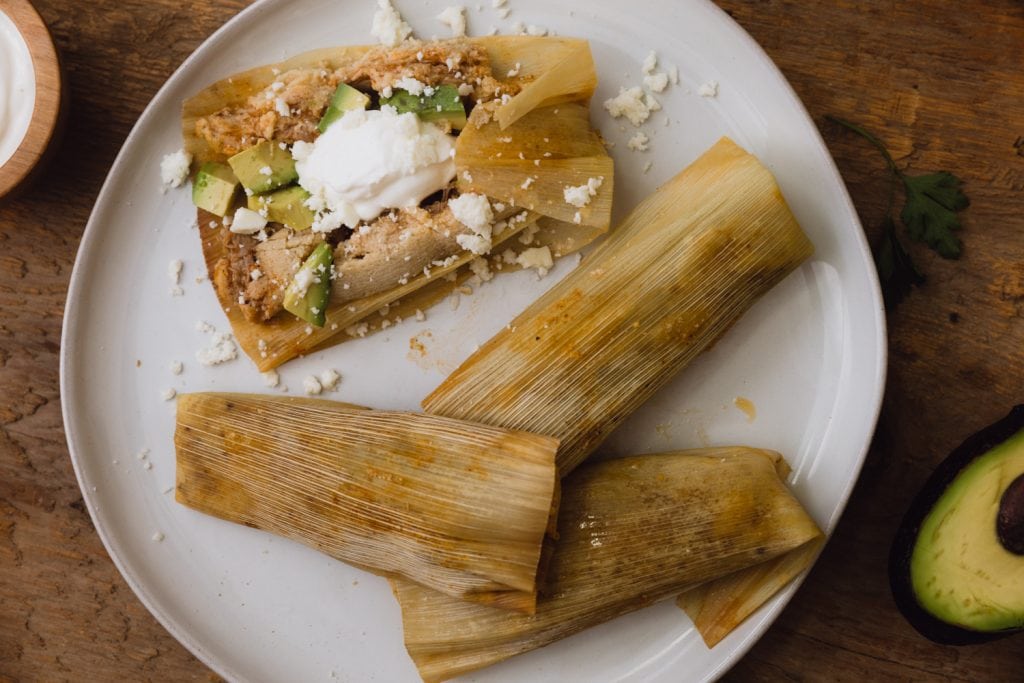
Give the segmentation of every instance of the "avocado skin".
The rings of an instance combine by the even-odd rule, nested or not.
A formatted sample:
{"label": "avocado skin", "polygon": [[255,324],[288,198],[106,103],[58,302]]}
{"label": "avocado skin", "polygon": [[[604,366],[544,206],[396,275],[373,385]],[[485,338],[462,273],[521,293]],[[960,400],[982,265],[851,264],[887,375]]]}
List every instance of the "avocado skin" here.
{"label": "avocado skin", "polygon": [[975,631],[954,626],[933,616],[922,607],[915,596],[911,580],[910,563],[919,530],[924,520],[960,472],[978,458],[1018,433],[1024,426],[1024,405],[1015,405],[1004,418],[970,436],[937,467],[912,502],[896,534],[890,551],[889,562],[890,587],[897,606],[909,623],[923,636],[936,643],[950,645],[965,645],[985,643],[1018,633],[1021,629],[990,632]]}

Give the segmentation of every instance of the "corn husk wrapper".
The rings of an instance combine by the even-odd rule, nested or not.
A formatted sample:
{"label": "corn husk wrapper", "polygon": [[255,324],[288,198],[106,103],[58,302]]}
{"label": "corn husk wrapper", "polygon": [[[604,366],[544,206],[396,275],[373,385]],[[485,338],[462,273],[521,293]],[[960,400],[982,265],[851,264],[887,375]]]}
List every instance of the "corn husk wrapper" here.
{"label": "corn husk wrapper", "polygon": [[558,526],[560,537],[534,615],[525,615],[488,608],[455,599],[407,581],[391,581],[402,610],[406,646],[425,682],[443,681],[545,645],[710,580],[778,557],[819,537],[821,532],[781,481],[777,467],[782,457],[770,451],[738,447],[696,450],[612,460],[585,466],[564,480]]}
{"label": "corn husk wrapper", "polygon": [[813,564],[825,540],[823,536],[809,541],[802,546],[774,559],[702,585],[684,593],[677,597],[676,604],[687,613],[707,646],[713,647],[726,637],[752,613]]}
{"label": "corn husk wrapper", "polygon": [[[459,191],[483,193],[563,221],[606,231],[610,225],[614,175],[613,163],[597,133],[590,127],[589,110],[585,103],[568,103],[533,110],[505,129],[494,120],[478,125],[474,122],[487,118],[474,111],[469,124],[459,137],[456,149],[457,175]],[[597,193],[585,207],[577,207],[565,201],[564,192],[567,187],[586,185],[593,177],[602,181]]]}
{"label": "corn husk wrapper", "polygon": [[555,436],[560,440],[558,467],[563,477],[587,457],[619,423],[728,330],[752,304],[811,255],[813,247],[795,221],[772,176],[757,159],[725,138],[639,205],[578,268],[527,309],[460,366],[422,404],[426,412]]}
{"label": "corn husk wrapper", "polygon": [[[405,284],[364,299],[330,307],[324,328],[312,328],[304,321],[283,313],[266,323],[249,322],[229,296],[218,297],[240,346],[263,372],[297,357],[353,338],[345,330],[365,321],[368,325],[361,335],[381,329],[381,321],[372,315],[385,306],[392,305],[389,321],[430,307],[470,277],[465,266],[474,256],[465,252],[452,267],[433,269],[431,277],[415,277]],[[557,37],[495,36],[467,39],[486,47],[497,78],[518,66],[518,75],[505,79],[523,89],[494,113],[511,122],[529,113],[533,108],[556,102],[587,102],[597,84],[588,44],[583,40]],[[185,150],[193,155],[193,169],[207,161],[225,161],[225,157],[214,152],[195,132],[196,121],[225,107],[241,105],[275,81],[279,73],[302,68],[338,68],[356,61],[377,46],[352,46],[311,50],[280,63],[261,66],[218,81],[185,102],[181,121]],[[542,216],[544,227],[538,234],[534,246],[549,246],[556,257],[572,253],[589,244],[607,229],[611,194],[609,185],[607,196],[609,208],[588,213],[586,222],[576,225],[564,210],[552,211],[559,203],[535,202],[539,207],[528,223],[514,225],[515,230],[495,240],[498,245]],[[198,220],[205,262],[209,273],[224,254],[220,219],[199,210]],[[506,188],[492,182],[487,193],[493,200],[513,204],[525,175]],[[574,64],[582,69],[576,77],[554,81],[543,76],[556,66],[562,69]],[[513,159],[538,145],[525,135],[517,135],[518,143],[505,150]],[[595,161],[589,156],[578,159],[580,169],[592,169]],[[553,196],[558,189],[556,180],[548,184],[547,196]],[[594,135],[588,125],[578,133],[590,140]],[[454,283],[442,277],[453,271],[460,271]],[[475,165],[472,159],[460,168],[472,171]],[[559,162],[571,169],[571,160],[563,159]],[[519,268],[514,265],[505,265],[505,271]],[[555,138],[536,130],[537,136]],[[605,154],[606,165],[610,169],[611,159]],[[570,174],[575,179],[582,171]],[[610,183],[610,170],[605,181]]]}
{"label": "corn husk wrapper", "polygon": [[180,395],[175,438],[177,457],[176,501],[202,512],[296,540],[349,564],[388,576],[401,575],[447,595],[532,612],[542,543],[549,524],[556,484],[553,460],[557,442],[553,439],[417,414],[375,411],[328,401],[241,394],[204,393]]}
{"label": "corn husk wrapper", "polygon": [[490,36],[477,39],[487,47],[495,76],[499,78],[509,73],[517,73],[516,80],[524,86],[519,92],[499,108],[495,115],[502,128],[507,128],[523,116],[536,109],[566,102],[588,101],[598,86],[596,71],[588,40],[556,37]]}

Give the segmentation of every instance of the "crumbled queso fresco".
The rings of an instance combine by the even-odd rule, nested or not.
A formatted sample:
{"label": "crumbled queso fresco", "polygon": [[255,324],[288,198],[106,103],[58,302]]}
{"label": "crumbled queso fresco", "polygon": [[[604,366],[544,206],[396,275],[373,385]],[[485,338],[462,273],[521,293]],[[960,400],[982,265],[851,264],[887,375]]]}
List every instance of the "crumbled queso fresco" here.
{"label": "crumbled queso fresco", "polygon": [[719,85],[717,81],[711,80],[699,86],[698,93],[701,97],[708,98],[717,98]]}
{"label": "crumbled queso fresco", "polygon": [[461,6],[449,6],[437,15],[437,19],[443,24],[449,27],[452,32],[453,37],[464,37],[466,34],[466,22],[465,7]]}
{"label": "crumbled queso fresco", "polygon": [[645,95],[641,87],[635,86],[630,88],[621,87],[618,96],[604,101],[604,107],[613,118],[626,117],[633,125],[638,126],[646,121],[650,116],[651,112],[659,109],[661,105],[653,106],[657,102],[649,95]]}
{"label": "crumbled queso fresco", "polygon": [[589,178],[587,184],[579,186],[568,186],[564,188],[564,196],[565,202],[578,208],[583,208],[589,204],[603,183],[604,177]]}
{"label": "crumbled queso fresco", "polygon": [[405,22],[400,14],[393,6],[390,0],[378,0],[378,8],[373,17],[371,33],[381,44],[391,47],[395,46],[407,39],[412,33],[411,27]]}
{"label": "crumbled queso fresco", "polygon": [[535,268],[537,272],[538,277],[544,277],[553,265],[553,260],[552,255],[548,246],[539,247],[526,249],[517,256],[516,261],[519,265],[525,268]]}
{"label": "crumbled queso fresco", "polygon": [[493,210],[486,196],[474,193],[465,193],[449,200],[448,205],[454,217],[473,231],[471,235],[460,234],[456,236],[457,243],[462,247],[471,251],[475,254],[480,255],[489,253],[491,249],[492,225],[494,218]]}
{"label": "crumbled queso fresco", "polygon": [[188,177],[190,167],[192,160],[192,156],[182,149],[170,154],[165,155],[162,160],[160,167],[162,183],[165,188],[176,188],[181,186]]}

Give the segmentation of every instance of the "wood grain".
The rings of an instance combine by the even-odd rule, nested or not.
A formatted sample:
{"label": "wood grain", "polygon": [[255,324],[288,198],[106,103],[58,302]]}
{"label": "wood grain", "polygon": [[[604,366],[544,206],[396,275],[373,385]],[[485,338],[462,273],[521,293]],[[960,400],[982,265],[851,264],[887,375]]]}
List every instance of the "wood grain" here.
{"label": "wood grain", "polygon": [[[1003,414],[1024,392],[1024,203],[1024,6],[1016,0],[968,1],[720,0],[720,4],[761,43],[785,73],[821,127],[870,236],[875,239],[885,208],[882,162],[868,146],[822,119],[830,112],[864,124],[886,140],[901,166],[914,173],[948,169],[963,177],[973,204],[965,215],[965,256],[946,262],[914,244],[912,252],[930,279],[889,317],[891,361],[883,415],[866,467],[839,529],[802,589],[767,635],[726,678],[735,681],[1020,681],[1024,652],[1018,638],[970,648],[940,647],[923,640],[898,616],[889,594],[884,564],[889,542],[910,497],[938,461],[965,436]],[[177,65],[207,36],[248,3],[242,0],[185,3],[169,0],[36,0],[64,59],[72,99],[67,134],[46,174],[26,194],[0,208],[0,681],[157,680],[218,680],[158,625],[122,581],[89,523],[67,454],[60,420],[57,365],[62,308],[73,259],[91,206],[114,155],[145,105]]]}

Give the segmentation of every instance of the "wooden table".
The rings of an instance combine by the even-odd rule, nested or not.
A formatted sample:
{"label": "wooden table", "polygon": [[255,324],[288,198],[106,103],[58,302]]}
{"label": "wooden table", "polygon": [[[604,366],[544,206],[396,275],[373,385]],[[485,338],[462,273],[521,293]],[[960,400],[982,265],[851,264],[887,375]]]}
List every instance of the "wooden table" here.
{"label": "wooden table", "polygon": [[[1017,0],[966,1],[722,0],[721,4],[761,43],[787,76],[820,126],[845,178],[870,237],[875,238],[885,209],[883,162],[865,143],[822,119],[829,112],[860,122],[884,138],[901,166],[914,171],[950,170],[964,178],[973,204],[965,215],[965,257],[946,262],[916,244],[911,251],[929,278],[890,317],[890,358],[886,403],[867,464],[839,529],[802,589],[767,635],[729,675],[732,680],[1021,680],[1022,640],[1012,639],[973,648],[937,647],[917,636],[899,616],[889,594],[885,565],[889,543],[909,498],[937,462],[967,434],[990,422],[1024,398],[1024,117],[1024,6]],[[131,126],[160,85],[200,42],[248,3],[242,0],[184,3],[177,0],[35,0],[63,56],[72,99],[66,138],[51,167],[28,193],[0,208],[0,680],[218,680],[151,617],[119,576],[92,527],[73,474],[62,431],[58,387],[58,351],[65,294],[79,239],[104,176]]]}

